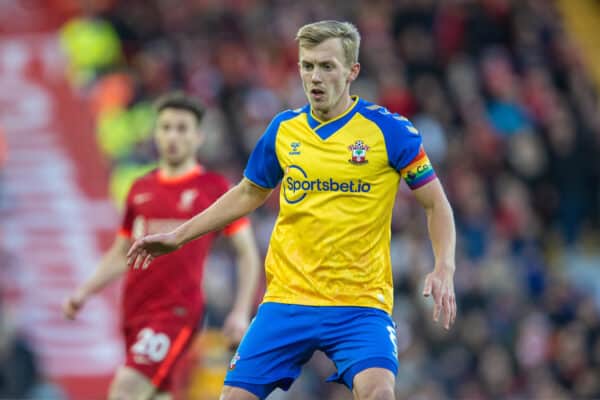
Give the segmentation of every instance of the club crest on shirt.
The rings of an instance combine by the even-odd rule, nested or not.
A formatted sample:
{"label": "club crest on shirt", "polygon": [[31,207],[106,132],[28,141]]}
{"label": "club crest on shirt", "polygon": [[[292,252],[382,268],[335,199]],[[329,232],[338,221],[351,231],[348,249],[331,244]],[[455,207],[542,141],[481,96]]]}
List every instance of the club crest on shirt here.
{"label": "club crest on shirt", "polygon": [[153,193],[146,192],[142,193],[139,193],[133,196],[133,202],[135,205],[139,205],[147,202],[151,200],[153,195],[151,194]]}
{"label": "club crest on shirt", "polygon": [[358,140],[347,148],[351,151],[351,159],[347,160],[352,164],[359,165],[368,163],[368,160],[366,158],[366,152],[371,148],[362,141],[362,140]]}
{"label": "club crest on shirt", "polygon": [[194,201],[198,195],[198,190],[196,189],[187,189],[182,192],[178,206],[179,211],[189,211],[192,207]]}

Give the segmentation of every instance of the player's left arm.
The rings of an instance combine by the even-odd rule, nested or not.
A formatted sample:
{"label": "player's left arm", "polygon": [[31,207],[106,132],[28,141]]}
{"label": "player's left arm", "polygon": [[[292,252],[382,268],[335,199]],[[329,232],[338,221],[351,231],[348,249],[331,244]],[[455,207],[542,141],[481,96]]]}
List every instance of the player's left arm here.
{"label": "player's left arm", "polygon": [[253,310],[257,287],[260,274],[260,263],[259,254],[250,224],[245,224],[228,237],[232,244],[236,254],[237,274],[237,286],[235,302],[231,312],[226,319],[223,327],[223,331],[231,345],[237,345],[241,340],[249,324],[251,314]]}
{"label": "player's left arm", "polygon": [[426,276],[423,294],[427,297],[432,294],[434,301],[434,313],[433,317],[436,322],[443,313],[443,321],[445,329],[450,329],[456,318],[456,303],[454,287],[455,257],[455,249],[456,237],[453,213],[442,186],[438,179],[434,179],[428,183],[414,190],[414,195],[426,212],[429,234],[435,258],[434,270]]}

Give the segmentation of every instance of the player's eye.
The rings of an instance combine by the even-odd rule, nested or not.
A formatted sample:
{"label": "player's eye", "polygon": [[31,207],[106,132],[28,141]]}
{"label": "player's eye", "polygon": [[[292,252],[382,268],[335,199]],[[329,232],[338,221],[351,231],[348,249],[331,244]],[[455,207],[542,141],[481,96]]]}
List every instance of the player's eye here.
{"label": "player's eye", "polygon": [[312,70],[313,66],[312,64],[306,63],[302,63],[302,68],[305,70]]}
{"label": "player's eye", "polygon": [[170,125],[166,123],[163,124],[159,126],[159,127],[161,131],[168,131],[170,129]]}
{"label": "player's eye", "polygon": [[322,65],[322,67],[324,70],[329,71],[333,69],[333,65],[329,63],[326,63]]}
{"label": "player's eye", "polygon": [[180,124],[177,126],[177,130],[179,133],[183,133],[187,131],[187,126],[184,124]]}

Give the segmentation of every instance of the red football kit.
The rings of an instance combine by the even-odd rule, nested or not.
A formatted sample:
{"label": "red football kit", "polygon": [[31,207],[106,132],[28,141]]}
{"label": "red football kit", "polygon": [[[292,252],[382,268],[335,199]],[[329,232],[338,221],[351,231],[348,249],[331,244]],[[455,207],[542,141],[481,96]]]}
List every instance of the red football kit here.
{"label": "red football kit", "polygon": [[[153,261],[148,269],[128,269],[123,297],[123,325],[127,355],[126,365],[147,376],[158,389],[169,390],[172,384],[170,377],[174,365],[190,342],[203,314],[204,300],[202,290],[203,266],[211,245],[217,234],[209,233],[172,253],[159,257]],[[169,231],[205,209],[229,189],[229,182],[221,175],[205,171],[199,166],[189,173],[175,178],[165,177],[159,170],[155,170],[136,181],[128,194],[125,213],[119,234],[134,239],[150,234]],[[250,222],[243,218],[226,227],[223,231],[226,235],[231,235]]]}

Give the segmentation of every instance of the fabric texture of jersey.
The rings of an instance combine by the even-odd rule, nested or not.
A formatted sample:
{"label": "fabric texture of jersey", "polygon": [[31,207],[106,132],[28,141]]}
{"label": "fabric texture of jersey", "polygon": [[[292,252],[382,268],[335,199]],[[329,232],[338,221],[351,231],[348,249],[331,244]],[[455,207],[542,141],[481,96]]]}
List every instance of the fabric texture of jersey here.
{"label": "fabric texture of jersey", "polygon": [[[149,269],[128,269],[123,296],[123,318],[125,322],[134,323],[138,319],[146,320],[148,315],[170,315],[195,317],[202,313],[204,299],[201,288],[204,260],[217,233],[209,233],[172,253],[155,259]],[[199,167],[192,172],[177,178],[166,178],[157,170],[153,171],[136,181],[128,194],[125,213],[120,233],[135,239],[148,234],[169,231],[205,209],[229,189],[229,182],[219,174],[204,171]],[[248,219],[240,219],[224,229],[224,234],[232,234],[248,223]]]}
{"label": "fabric texture of jersey", "polygon": [[384,311],[370,307],[346,307],[312,306],[272,303],[267,302],[260,305],[255,317],[230,363],[230,367],[225,380],[225,385],[244,388],[262,399],[278,386],[286,391],[300,374],[302,365],[308,361],[316,350],[322,350],[334,363],[338,372],[327,380],[342,383],[352,389],[354,376],[365,369],[375,367],[389,369],[395,376],[398,368],[396,333],[395,326],[390,316]]}
{"label": "fabric texture of jersey", "polygon": [[330,121],[322,122],[315,118],[308,105],[296,110],[285,111],[274,118],[257,144],[251,155],[244,173],[246,178],[261,187],[274,188],[281,182],[279,215],[274,228],[265,262],[267,285],[264,301],[294,304],[340,306],[365,306],[379,308],[389,313],[393,305],[393,289],[390,254],[391,222],[392,210],[400,180],[404,178],[411,189],[416,189],[437,178],[422,146],[422,139],[416,128],[404,117],[391,113],[384,108],[355,97],[353,105],[345,113]]}

